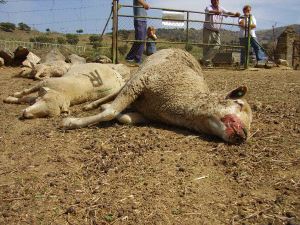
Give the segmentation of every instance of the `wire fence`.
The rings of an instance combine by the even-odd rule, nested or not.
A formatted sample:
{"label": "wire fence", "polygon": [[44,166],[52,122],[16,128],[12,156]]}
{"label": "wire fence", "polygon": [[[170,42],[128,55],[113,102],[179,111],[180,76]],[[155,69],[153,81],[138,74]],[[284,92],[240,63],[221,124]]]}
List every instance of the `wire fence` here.
{"label": "wire fence", "polygon": [[65,49],[78,54],[82,54],[86,52],[86,46],[72,45],[55,44],[51,43],[32,42],[18,41],[14,41],[0,40],[0,49],[3,49],[13,51],[19,46],[22,46],[33,50],[48,49],[50,50],[54,48],[58,48]]}
{"label": "wire fence", "polygon": [[[247,46],[241,46],[239,40],[240,30],[238,22],[239,18],[235,18],[231,16],[224,16],[219,24],[217,23],[221,28],[219,33],[222,39],[222,44],[209,44],[204,42],[203,37],[203,24],[208,22],[205,18],[206,13],[198,11],[181,10],[160,8],[151,7],[148,11],[147,21],[147,25],[156,28],[158,38],[155,42],[158,50],[159,49],[174,47],[185,49],[195,56],[198,60],[203,57],[203,47],[211,46],[210,47],[218,46],[218,51],[212,61],[215,66],[237,66],[240,62],[240,53],[242,48],[247,48]],[[135,40],[134,35],[133,19],[132,10],[135,6],[129,5],[124,5],[120,4],[118,7],[118,26],[117,39],[118,47],[116,55],[122,60],[130,48],[131,43],[136,42],[148,42],[146,41]],[[169,13],[167,12],[182,14],[182,18],[177,20],[165,18],[164,14]]]}
{"label": "wire fence", "polygon": [[[20,45],[33,50],[47,50],[53,48],[62,48],[74,53],[84,55],[88,57],[96,57],[99,55],[106,55],[111,58],[111,32],[111,22],[109,13],[111,10],[111,1],[103,0],[70,0],[66,1],[58,0],[12,0],[5,3],[7,4],[0,4],[0,29],[4,32],[0,32],[0,48],[12,50]],[[9,26],[6,24],[13,24],[16,28],[8,29],[4,29],[2,25]],[[102,29],[107,21],[108,23],[105,30]],[[105,35],[101,37],[103,31]]]}
{"label": "wire fence", "polygon": [[[92,57],[103,54],[114,59],[118,59],[122,61],[129,50],[134,41],[133,12],[132,0],[59,0],[10,0],[5,4],[0,4],[0,23],[5,22],[9,22],[14,23],[17,27],[14,32],[0,32],[0,48],[9,48],[11,50],[21,44],[29,48],[38,49],[63,48],[78,54],[84,54]],[[173,47],[185,49],[191,53],[198,59],[202,58],[205,45],[203,38],[203,25],[205,22],[205,13],[198,11],[168,9],[151,7],[148,11],[148,26],[156,27],[158,39],[156,43],[157,49]],[[223,17],[220,32],[221,40],[221,44],[217,54],[213,61],[215,66],[223,66],[225,65],[234,66],[239,63],[241,49],[250,46],[240,46],[239,33],[238,18],[228,17]],[[182,25],[178,26],[167,22],[164,17],[164,11],[182,12],[184,15],[183,21],[177,21]],[[117,41],[113,42],[114,31],[113,26],[112,2],[119,2],[117,13]],[[69,33],[77,35],[79,39],[76,44],[68,44],[66,36]],[[24,23],[30,27],[31,31],[26,33],[18,30],[19,23]],[[279,25],[284,25],[268,17],[264,17],[268,19],[269,27]],[[263,44],[269,44],[270,39],[261,39]],[[272,41],[275,43],[275,36],[278,36],[275,30]],[[259,18],[259,21],[266,23],[266,19]],[[162,2],[160,5],[167,5]]]}

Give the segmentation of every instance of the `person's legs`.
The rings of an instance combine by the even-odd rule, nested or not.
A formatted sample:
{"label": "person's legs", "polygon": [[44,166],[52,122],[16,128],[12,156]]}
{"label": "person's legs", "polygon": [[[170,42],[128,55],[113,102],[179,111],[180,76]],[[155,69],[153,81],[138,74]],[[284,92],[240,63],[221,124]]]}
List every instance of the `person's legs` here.
{"label": "person's legs", "polygon": [[[220,33],[218,32],[207,30],[205,31],[209,32],[205,35],[206,40],[208,40],[207,44],[214,44],[214,46],[207,46],[207,48],[204,53],[202,61],[211,61],[216,54],[219,48],[220,48],[221,42],[220,37]],[[206,36],[207,34],[208,36],[208,37]]]}
{"label": "person's legs", "polygon": [[[136,55],[139,43],[135,42],[134,42],[129,52],[126,57],[126,60],[134,60]],[[137,20],[134,20],[135,36],[135,40],[138,40],[138,35],[139,37],[138,31],[139,33],[139,27],[138,27],[139,25]]]}
{"label": "person's legs", "polygon": [[260,46],[256,38],[251,37],[251,45],[254,50],[256,57],[257,61],[265,60],[266,58],[266,56],[264,52]]}
{"label": "person's legs", "polygon": [[[209,37],[210,33],[209,30],[208,30],[204,28],[203,31],[203,43],[205,44],[209,44]],[[210,46],[208,46],[204,45],[203,48],[203,54],[202,61],[203,61],[207,58],[207,54],[209,50]]]}
{"label": "person's legs", "polygon": [[[138,34],[136,38],[138,40],[145,40],[147,35],[147,22],[145,21],[137,21],[138,23]],[[136,52],[135,59],[137,63],[141,63],[142,61],[142,56],[144,51],[145,45],[145,43],[139,43],[137,46],[137,50]]]}
{"label": "person's legs", "polygon": [[241,48],[240,61],[240,65],[244,65],[245,61],[246,47],[247,42],[247,38],[241,38],[239,39],[240,41],[240,45],[244,47],[245,48]]}

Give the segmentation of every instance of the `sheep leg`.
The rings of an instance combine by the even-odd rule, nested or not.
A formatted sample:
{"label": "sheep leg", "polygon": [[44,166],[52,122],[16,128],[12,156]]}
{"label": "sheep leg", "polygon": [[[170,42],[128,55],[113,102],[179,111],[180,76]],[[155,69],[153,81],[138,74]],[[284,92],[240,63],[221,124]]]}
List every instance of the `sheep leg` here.
{"label": "sheep leg", "polygon": [[38,80],[42,80],[41,76],[42,77],[47,77],[45,75],[46,69],[43,65],[41,68],[38,68],[36,74],[35,73],[34,78]]}
{"label": "sheep leg", "polygon": [[13,95],[13,97],[20,98],[26,95],[37,92],[41,88],[41,84],[39,85],[37,85],[33,87],[28,89],[24,89],[23,91],[19,92],[15,92]]}
{"label": "sheep leg", "polygon": [[136,112],[133,112],[124,114],[121,113],[117,116],[117,120],[121,123],[131,125],[138,124],[142,124],[148,122],[148,120],[141,114]]}
{"label": "sheep leg", "polygon": [[104,111],[96,115],[88,117],[82,118],[67,118],[63,120],[62,128],[67,129],[75,129],[85,127],[96,124],[100,122],[107,121],[114,119],[125,109],[134,101],[135,101],[142,92],[144,87],[140,81],[140,80],[137,76],[137,79],[132,80],[125,86],[123,88],[114,101],[109,105],[105,107]]}
{"label": "sheep leg", "polygon": [[34,118],[45,117],[49,115],[49,111],[47,105],[44,101],[39,101],[34,104],[28,107],[22,111],[22,117],[21,115],[20,119],[30,119]]}
{"label": "sheep leg", "polygon": [[3,103],[16,104],[28,103],[30,104],[34,103],[36,101],[37,97],[27,96],[19,98],[11,96],[10,96],[3,100],[5,102]]}
{"label": "sheep leg", "polygon": [[117,94],[121,91],[119,90],[118,90],[113,93],[109,95],[92,102],[84,106],[83,110],[87,111],[90,110],[94,109],[98,107],[102,104],[106,102],[111,101],[115,96],[116,98]]}
{"label": "sheep leg", "polygon": [[27,67],[23,67],[21,71],[17,76],[18,77],[32,78],[32,70],[33,72],[32,68]]}
{"label": "sheep leg", "polygon": [[96,115],[82,118],[67,118],[63,120],[62,128],[65,129],[76,129],[85,127],[96,124],[100,122],[107,121],[109,121],[115,118],[118,114],[117,112],[110,107],[107,109],[106,109],[102,112]]}

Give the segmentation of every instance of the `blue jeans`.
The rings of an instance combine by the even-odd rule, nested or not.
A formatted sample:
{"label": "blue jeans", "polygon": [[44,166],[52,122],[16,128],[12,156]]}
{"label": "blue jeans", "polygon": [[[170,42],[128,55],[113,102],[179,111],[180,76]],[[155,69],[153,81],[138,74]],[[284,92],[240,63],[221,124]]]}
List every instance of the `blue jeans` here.
{"label": "blue jeans", "polygon": [[[258,42],[257,38],[251,37],[250,42],[251,47],[253,48],[256,56],[256,60],[258,61],[266,59],[266,56],[263,50],[260,46]],[[241,51],[241,55],[240,62],[242,66],[245,62],[245,53],[246,49],[244,48],[242,48]],[[246,37],[244,38],[240,38],[240,45],[246,47],[247,45],[248,38]]]}
{"label": "blue jeans", "polygon": [[[134,42],[129,52],[126,57],[127,60],[134,60],[138,63],[141,63],[142,61],[142,57],[144,50],[145,43],[138,42]],[[144,21],[134,20],[135,36],[135,40],[144,40],[146,39],[147,31],[147,21]]]}

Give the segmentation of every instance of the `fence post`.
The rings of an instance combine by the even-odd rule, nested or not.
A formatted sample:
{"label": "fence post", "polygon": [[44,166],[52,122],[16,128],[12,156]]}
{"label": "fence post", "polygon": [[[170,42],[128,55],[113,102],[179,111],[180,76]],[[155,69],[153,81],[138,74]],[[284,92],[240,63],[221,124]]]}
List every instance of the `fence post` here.
{"label": "fence post", "polygon": [[247,34],[248,32],[247,41],[246,49],[245,60],[245,69],[248,69],[249,65],[250,52],[251,38],[250,32],[251,30],[251,20],[252,15],[250,14],[248,18],[247,25]]}
{"label": "fence post", "polygon": [[188,49],[189,39],[189,12],[187,12],[187,16],[186,27],[186,43],[187,41],[186,46],[186,51]]}
{"label": "fence post", "polygon": [[118,36],[118,0],[113,0],[113,4],[112,8],[113,14],[113,26],[112,43],[112,60],[114,64],[116,64],[118,60],[117,56],[118,46],[117,42]]}
{"label": "fence post", "polygon": [[296,52],[296,40],[294,40],[293,45],[292,60],[292,67],[295,68],[295,64]]}

